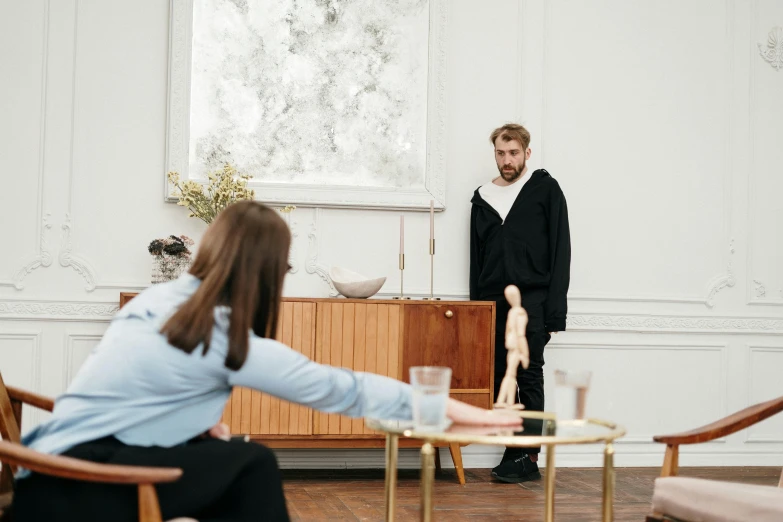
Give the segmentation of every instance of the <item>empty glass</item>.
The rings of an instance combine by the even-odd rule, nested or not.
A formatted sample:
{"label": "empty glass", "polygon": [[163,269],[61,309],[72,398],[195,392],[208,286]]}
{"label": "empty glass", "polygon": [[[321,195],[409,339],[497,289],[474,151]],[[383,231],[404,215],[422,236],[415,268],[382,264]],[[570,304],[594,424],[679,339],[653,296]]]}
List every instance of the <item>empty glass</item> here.
{"label": "empty glass", "polygon": [[431,367],[422,366],[410,368],[410,379],[413,390],[413,418],[414,428],[418,431],[438,431],[446,428],[447,422],[446,412],[451,380],[451,369],[446,367]]}
{"label": "empty glass", "polygon": [[591,375],[591,371],[558,370],[554,370],[555,386],[554,411],[558,419],[564,420],[581,419],[585,419],[586,398],[590,383]]}

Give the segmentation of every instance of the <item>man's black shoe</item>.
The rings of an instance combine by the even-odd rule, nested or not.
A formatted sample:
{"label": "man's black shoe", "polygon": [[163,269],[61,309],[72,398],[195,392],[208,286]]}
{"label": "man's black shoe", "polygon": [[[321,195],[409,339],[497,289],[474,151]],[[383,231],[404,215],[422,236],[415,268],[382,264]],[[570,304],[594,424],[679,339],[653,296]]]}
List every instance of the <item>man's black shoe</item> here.
{"label": "man's black shoe", "polygon": [[538,466],[536,462],[532,462],[529,455],[525,454],[512,460],[503,461],[500,465],[493,469],[491,475],[497,480],[508,483],[518,483],[526,481],[537,480],[541,478]]}
{"label": "man's black shoe", "polygon": [[492,469],[493,474],[498,471],[505,462],[524,456],[524,452],[522,448],[512,447],[506,447],[500,463],[499,465]]}

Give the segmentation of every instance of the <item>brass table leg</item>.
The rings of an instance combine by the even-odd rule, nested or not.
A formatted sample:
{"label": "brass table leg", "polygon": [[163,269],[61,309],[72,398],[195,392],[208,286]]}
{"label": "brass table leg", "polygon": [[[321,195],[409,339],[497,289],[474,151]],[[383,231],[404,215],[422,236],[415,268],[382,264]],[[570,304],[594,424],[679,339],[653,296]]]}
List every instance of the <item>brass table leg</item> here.
{"label": "brass table leg", "polygon": [[421,512],[420,517],[422,522],[431,522],[433,514],[433,502],[432,498],[434,477],[434,448],[429,442],[425,442],[422,447],[421,452]]}
{"label": "brass table leg", "polygon": [[555,478],[555,444],[546,445],[547,455],[545,485],[545,497],[546,501],[545,508],[545,522],[554,522]]}
{"label": "brass table leg", "polygon": [[385,450],[386,462],[385,485],[385,520],[389,522],[393,521],[395,517],[395,502],[397,475],[398,445],[398,435],[390,433],[386,435],[386,445]]}
{"label": "brass table leg", "polygon": [[606,443],[605,452],[603,476],[603,522],[612,522],[613,518],[613,501],[615,482],[615,473],[613,463],[614,450],[612,443]]}

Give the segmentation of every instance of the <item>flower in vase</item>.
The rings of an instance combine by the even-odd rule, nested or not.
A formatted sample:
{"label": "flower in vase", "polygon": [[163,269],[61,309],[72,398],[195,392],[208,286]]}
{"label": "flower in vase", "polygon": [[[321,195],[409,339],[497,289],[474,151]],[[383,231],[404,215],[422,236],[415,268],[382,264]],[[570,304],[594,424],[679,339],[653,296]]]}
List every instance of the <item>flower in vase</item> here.
{"label": "flower in vase", "polygon": [[232,165],[226,163],[222,169],[207,174],[207,183],[205,184],[192,180],[181,181],[178,172],[168,172],[168,180],[175,187],[174,196],[178,198],[177,204],[190,210],[189,217],[197,217],[209,225],[223,209],[237,201],[254,199],[255,192],[247,187],[248,180],[253,176],[239,173]]}
{"label": "flower in vase", "polygon": [[158,283],[171,280],[178,277],[189,268],[192,254],[188,247],[194,244],[193,240],[186,236],[176,236],[172,235],[165,238],[156,239],[151,242],[148,247],[148,252],[153,256],[153,264],[152,283]]}

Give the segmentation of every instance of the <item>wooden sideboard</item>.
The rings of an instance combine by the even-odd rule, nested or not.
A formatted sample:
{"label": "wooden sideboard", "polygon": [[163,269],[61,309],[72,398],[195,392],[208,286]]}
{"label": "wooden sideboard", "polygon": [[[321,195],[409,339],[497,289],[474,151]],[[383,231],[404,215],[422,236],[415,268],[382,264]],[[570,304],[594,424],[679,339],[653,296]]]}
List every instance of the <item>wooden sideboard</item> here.
{"label": "wooden sideboard", "polygon": [[[483,408],[492,408],[493,398],[495,304],[491,302],[459,301],[408,301],[369,299],[284,298],[278,333],[278,340],[317,362],[388,376],[409,382],[409,367],[423,365],[452,367],[452,397]],[[318,412],[246,388],[235,388],[222,417],[234,434],[246,434],[272,448],[368,448],[385,446],[384,436],[366,428],[363,420]],[[452,446],[451,450],[460,483],[464,483],[459,446]],[[137,294],[122,292],[120,298],[120,307]],[[404,439],[399,441],[402,447],[421,445],[416,441]]]}

